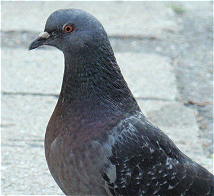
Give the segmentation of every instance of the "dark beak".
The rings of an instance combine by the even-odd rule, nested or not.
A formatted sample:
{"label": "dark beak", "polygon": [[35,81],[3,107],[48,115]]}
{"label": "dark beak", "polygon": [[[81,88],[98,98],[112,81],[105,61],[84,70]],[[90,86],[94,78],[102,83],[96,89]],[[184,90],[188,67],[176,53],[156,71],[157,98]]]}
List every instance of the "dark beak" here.
{"label": "dark beak", "polygon": [[43,45],[47,45],[47,41],[50,36],[50,34],[46,32],[41,32],[43,33],[40,33],[39,37],[30,44],[29,49],[30,50],[32,50],[38,47]]}

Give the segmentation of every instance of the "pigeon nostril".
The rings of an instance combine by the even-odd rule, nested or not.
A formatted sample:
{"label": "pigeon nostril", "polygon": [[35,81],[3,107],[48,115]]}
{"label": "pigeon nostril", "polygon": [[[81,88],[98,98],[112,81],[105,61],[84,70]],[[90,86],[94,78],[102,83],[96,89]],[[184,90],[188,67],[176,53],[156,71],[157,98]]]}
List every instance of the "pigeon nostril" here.
{"label": "pigeon nostril", "polygon": [[65,27],[63,28],[66,33],[69,33],[73,31],[73,29],[72,25],[65,25],[67,26],[63,26]]}

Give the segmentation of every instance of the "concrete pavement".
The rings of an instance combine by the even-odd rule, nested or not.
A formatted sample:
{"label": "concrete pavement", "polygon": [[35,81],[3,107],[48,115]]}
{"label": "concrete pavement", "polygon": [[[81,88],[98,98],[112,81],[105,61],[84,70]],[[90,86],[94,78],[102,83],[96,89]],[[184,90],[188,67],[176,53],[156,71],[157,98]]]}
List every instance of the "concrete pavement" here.
{"label": "concrete pavement", "polygon": [[[97,2],[89,1],[81,2],[83,1],[61,2],[50,2],[46,1],[42,2],[27,2],[3,2],[2,17],[4,19],[1,26],[2,30],[10,30],[21,31],[25,30],[30,31],[42,31],[44,27],[47,17],[53,12],[58,9],[73,8],[86,10],[100,20],[100,22],[104,25],[107,32],[109,36],[113,35],[122,36],[127,36],[154,37],[161,36],[162,32],[166,30],[175,31],[179,31],[181,27],[177,23],[175,14],[171,9],[166,6],[166,3],[158,2],[154,3],[146,2],[130,2],[116,1]],[[11,18],[13,18],[12,25],[11,24]]]}
{"label": "concrete pavement", "polygon": [[[123,37],[124,39],[119,46],[114,43],[115,53],[118,62],[124,75],[142,110],[147,117],[164,131],[176,144],[183,152],[212,172],[212,159],[206,157],[203,151],[201,140],[199,136],[199,125],[197,121],[198,111],[187,107],[182,103],[178,101],[180,97],[177,84],[175,68],[173,65],[173,61],[170,57],[147,51],[142,50],[137,52],[132,50],[127,47],[126,52],[121,52],[121,48],[125,42],[126,37],[134,37],[131,48],[140,41],[137,39],[151,39],[162,40],[166,38],[166,30],[174,33],[182,31],[182,23],[176,15],[175,10],[165,2],[127,2],[119,1],[117,2],[2,2],[2,21],[1,31],[29,32],[34,31],[38,33],[43,30],[46,19],[53,11],[62,8],[77,8],[86,10],[95,16],[101,21],[107,32],[112,37]],[[64,66],[62,53],[58,50],[46,47],[46,49],[40,49],[29,52],[26,47],[9,47],[6,44],[1,46],[2,58],[2,165],[2,186],[1,193],[4,195],[58,195],[63,194],[54,181],[49,173],[45,159],[43,143],[46,125],[55,106],[60,89],[62,80]],[[193,9],[201,4],[188,3],[185,9]],[[156,47],[157,51],[161,48]]]}

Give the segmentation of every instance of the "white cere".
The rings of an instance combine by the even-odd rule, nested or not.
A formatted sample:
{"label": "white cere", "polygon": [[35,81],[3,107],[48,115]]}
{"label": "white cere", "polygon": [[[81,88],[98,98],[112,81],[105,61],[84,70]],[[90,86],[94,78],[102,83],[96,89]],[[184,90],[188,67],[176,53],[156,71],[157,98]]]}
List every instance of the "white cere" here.
{"label": "white cere", "polygon": [[41,32],[39,35],[40,38],[48,39],[50,36],[51,35],[47,32]]}

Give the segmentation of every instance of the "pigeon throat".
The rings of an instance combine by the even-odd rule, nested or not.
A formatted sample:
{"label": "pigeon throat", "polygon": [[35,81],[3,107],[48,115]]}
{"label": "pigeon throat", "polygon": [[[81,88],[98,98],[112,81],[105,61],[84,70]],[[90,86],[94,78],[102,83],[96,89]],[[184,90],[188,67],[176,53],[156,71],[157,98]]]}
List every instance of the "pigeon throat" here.
{"label": "pigeon throat", "polygon": [[94,96],[99,97],[103,101],[102,99],[109,99],[113,101],[123,101],[124,98],[129,98],[133,96],[127,85],[124,79],[118,66],[112,50],[110,46],[103,45],[97,49],[91,48],[80,53],[64,53],[65,57],[65,67],[62,88],[61,92],[65,98],[71,98],[72,100],[76,99],[81,100],[82,98]]}
{"label": "pigeon throat", "polygon": [[68,108],[75,108],[74,114],[78,116],[83,116],[85,112],[85,118],[89,119],[88,118],[90,112],[91,121],[95,120],[94,117],[102,119],[107,118],[113,119],[113,118],[122,114],[129,114],[140,110],[137,103],[127,85],[116,62],[112,49],[109,47],[103,46],[96,50],[91,49],[87,51],[88,52],[73,55],[72,53],[64,53],[65,57],[65,66],[63,82],[61,91],[60,96],[60,101],[62,105],[64,104]]}

